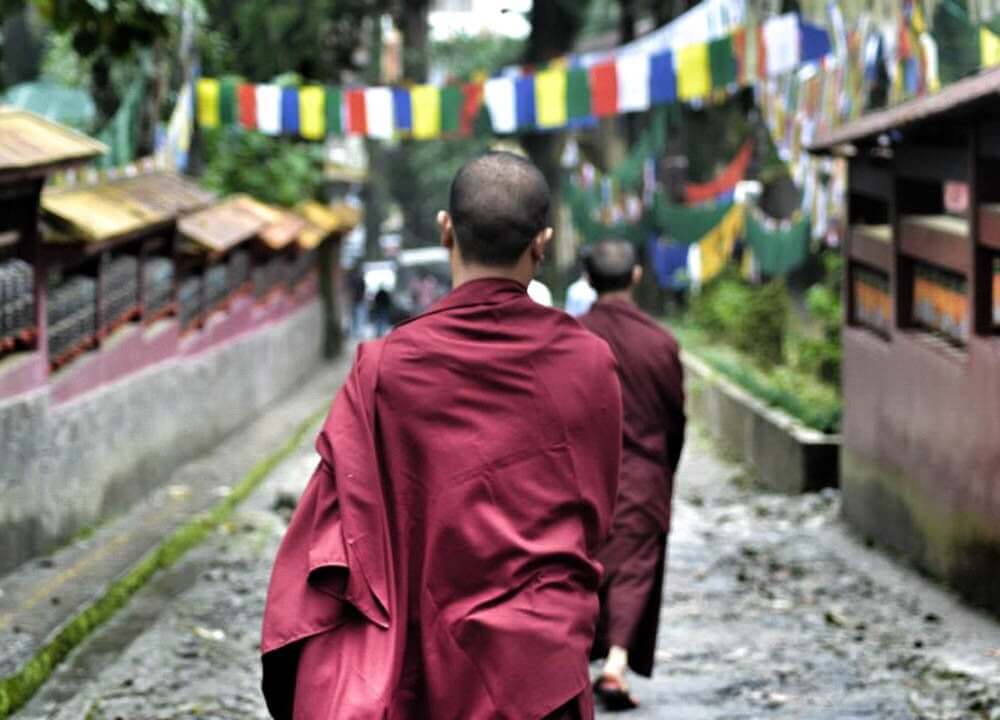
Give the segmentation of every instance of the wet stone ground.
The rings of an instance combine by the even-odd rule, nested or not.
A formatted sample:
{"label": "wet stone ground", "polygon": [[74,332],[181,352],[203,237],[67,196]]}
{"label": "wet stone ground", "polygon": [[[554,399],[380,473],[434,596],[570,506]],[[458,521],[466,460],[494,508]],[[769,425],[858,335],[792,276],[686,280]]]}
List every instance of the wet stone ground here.
{"label": "wet stone ground", "polygon": [[[707,442],[695,436],[686,453],[679,479],[656,671],[652,680],[632,680],[643,706],[629,717],[685,720],[753,718],[848,720],[856,718],[1000,719],[1000,625],[962,607],[943,591],[853,540],[840,524],[837,493],[792,498],[763,494],[748,486],[739,468],[720,460]],[[99,634],[76,652],[18,718],[157,720],[267,718],[259,693],[258,634],[268,570],[283,527],[282,510],[274,511],[276,499],[298,495],[315,463],[307,442],[300,453],[283,464],[225,528],[172,571],[160,577]]]}

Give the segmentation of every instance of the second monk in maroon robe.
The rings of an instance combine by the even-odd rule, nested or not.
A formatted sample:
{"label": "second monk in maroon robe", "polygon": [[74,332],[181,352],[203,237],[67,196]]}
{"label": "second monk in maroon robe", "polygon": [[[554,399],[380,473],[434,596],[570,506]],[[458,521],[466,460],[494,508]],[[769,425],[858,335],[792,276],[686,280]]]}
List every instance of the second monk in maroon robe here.
{"label": "second monk in maroon robe", "polygon": [[617,359],[624,411],[622,472],[611,536],[598,558],[606,568],[601,594],[601,620],[593,657],[604,657],[612,645],[628,650],[628,666],[645,677],[652,673],[666,555],[666,542],[670,527],[673,480],[683,446],[685,429],[683,374],[677,341],[631,301],[631,289],[638,280],[634,250],[624,241],[609,240],[595,246],[588,261],[590,278],[598,293],[598,300],[580,322],[608,343]]}

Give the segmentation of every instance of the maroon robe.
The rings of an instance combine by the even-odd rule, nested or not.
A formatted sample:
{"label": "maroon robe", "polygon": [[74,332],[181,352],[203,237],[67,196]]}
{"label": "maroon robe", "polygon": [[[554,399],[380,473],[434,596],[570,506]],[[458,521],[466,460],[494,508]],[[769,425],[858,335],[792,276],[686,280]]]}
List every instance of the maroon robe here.
{"label": "maroon robe", "polygon": [[269,589],[262,639],[265,698],[274,717],[313,720],[431,719],[436,720],[538,720],[567,705],[582,717],[592,716],[587,660],[595,629],[601,568],[594,558],[609,532],[620,467],[621,399],[612,356],[606,344],[560,311],[536,305],[517,282],[495,279],[464,283],[424,315],[401,325],[382,340],[364,344],[316,443],[321,461],[300,502],[278,554]]}
{"label": "maroon robe", "polygon": [[617,360],[624,410],[622,473],[611,535],[598,557],[606,569],[601,589],[601,617],[593,652],[595,658],[604,657],[611,644],[629,649],[629,667],[647,677],[652,671],[666,557],[666,542],[670,525],[673,478],[683,446],[685,426],[683,376],[678,344],[670,334],[630,302],[600,300],[579,320],[586,327],[608,342]]}

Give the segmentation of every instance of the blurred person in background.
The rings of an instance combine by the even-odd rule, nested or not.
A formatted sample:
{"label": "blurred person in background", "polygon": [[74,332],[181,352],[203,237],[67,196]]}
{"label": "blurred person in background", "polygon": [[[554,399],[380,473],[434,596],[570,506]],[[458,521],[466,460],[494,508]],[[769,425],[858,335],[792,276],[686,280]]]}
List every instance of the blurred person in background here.
{"label": "blurred person in background", "polygon": [[605,240],[594,246],[586,261],[587,275],[599,298],[588,313],[580,318],[582,325],[606,341],[616,358],[624,412],[621,479],[610,538],[598,556],[605,570],[601,586],[601,613],[592,657],[605,662],[593,689],[608,710],[634,709],[639,702],[630,694],[626,677],[627,667],[648,678],[652,673],[665,570],[674,476],[679,462],[685,435],[683,373],[676,339],[635,305],[632,295],[642,276],[633,245],[623,240]]}

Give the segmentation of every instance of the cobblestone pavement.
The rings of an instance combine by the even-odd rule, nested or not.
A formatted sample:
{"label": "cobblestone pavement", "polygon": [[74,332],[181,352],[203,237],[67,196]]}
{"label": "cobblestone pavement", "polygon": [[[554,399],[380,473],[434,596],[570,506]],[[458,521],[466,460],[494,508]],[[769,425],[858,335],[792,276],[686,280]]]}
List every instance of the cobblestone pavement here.
{"label": "cobblestone pavement", "polygon": [[[644,706],[628,716],[637,719],[779,718],[786,719],[1000,718],[1000,625],[959,606],[950,596],[851,539],[839,523],[837,493],[794,498],[766,495],[747,487],[738,467],[721,461],[705,441],[695,436],[685,456],[679,481],[656,671],[652,680],[634,679],[634,689]],[[273,508],[276,497],[296,497],[311,472],[314,460],[308,445],[282,465],[221,532],[141,593],[128,608],[76,652],[18,718],[73,720],[151,720],[267,718],[259,695],[258,632],[269,566],[284,524]]]}

